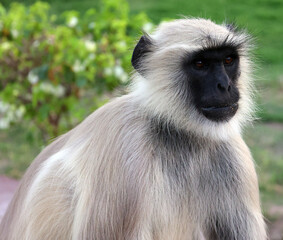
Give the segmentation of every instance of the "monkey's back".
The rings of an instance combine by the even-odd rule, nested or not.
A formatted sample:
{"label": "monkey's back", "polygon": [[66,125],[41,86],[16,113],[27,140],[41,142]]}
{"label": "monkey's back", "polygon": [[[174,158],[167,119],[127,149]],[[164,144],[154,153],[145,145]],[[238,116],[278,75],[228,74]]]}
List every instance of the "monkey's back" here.
{"label": "monkey's back", "polygon": [[[144,149],[149,147],[148,142],[144,137],[144,124],[143,117],[138,110],[138,106],[133,102],[129,96],[124,96],[109,103],[96,111],[75,128],[57,139],[43,150],[35,159],[25,174],[17,191],[6,213],[0,226],[0,239],[29,239],[70,239],[71,235],[75,239],[113,239],[126,231],[130,235],[138,211],[140,199],[143,189],[137,187],[142,185],[141,181],[148,173],[149,166],[138,166],[147,165],[145,153],[150,151]],[[104,229],[100,238],[96,233],[102,228],[101,224],[111,218],[108,231]],[[126,224],[127,228],[119,226],[121,223]],[[85,231],[81,227],[93,228]],[[88,232],[89,236],[85,236],[83,232]],[[115,212],[122,210],[123,214]],[[147,172],[140,170],[147,168]],[[122,214],[123,219],[119,218]]]}

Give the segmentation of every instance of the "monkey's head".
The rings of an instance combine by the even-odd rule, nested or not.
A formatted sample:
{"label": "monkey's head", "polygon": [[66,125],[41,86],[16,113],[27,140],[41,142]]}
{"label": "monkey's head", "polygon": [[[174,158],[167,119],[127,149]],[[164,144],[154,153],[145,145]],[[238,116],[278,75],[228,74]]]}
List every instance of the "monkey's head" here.
{"label": "monkey's head", "polygon": [[133,51],[132,64],[136,71],[134,78],[135,88],[134,92],[140,99],[143,105],[152,115],[166,120],[181,128],[196,132],[206,136],[211,136],[217,138],[224,138],[232,134],[239,133],[241,125],[249,119],[252,107],[251,94],[251,79],[250,75],[251,63],[249,59],[250,39],[248,35],[243,32],[238,31],[230,25],[217,25],[209,20],[199,19],[185,19],[161,24],[152,35],[143,35]]}

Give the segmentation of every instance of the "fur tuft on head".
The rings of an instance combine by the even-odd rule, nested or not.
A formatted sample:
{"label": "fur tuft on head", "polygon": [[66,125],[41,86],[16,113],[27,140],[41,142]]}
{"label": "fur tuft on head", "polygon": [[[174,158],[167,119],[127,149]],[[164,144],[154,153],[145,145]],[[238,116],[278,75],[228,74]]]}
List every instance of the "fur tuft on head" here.
{"label": "fur tuft on head", "polygon": [[[193,132],[204,137],[208,137],[219,140],[228,138],[231,136],[240,134],[242,126],[252,119],[253,108],[252,93],[252,63],[249,57],[249,53],[252,46],[250,36],[243,31],[239,31],[224,24],[218,25],[209,20],[201,19],[183,19],[163,23],[158,27],[152,35],[142,38],[135,49],[132,62],[137,72],[133,74],[133,93],[139,100],[143,108],[153,116],[158,118],[167,119],[167,121],[174,124],[177,128]],[[206,118],[201,114],[197,110],[192,103],[192,98],[190,94],[184,92],[189,90],[188,83],[185,79],[185,75],[182,66],[185,57],[198,51],[213,49],[220,49],[226,47],[235,48],[239,56],[239,65],[240,73],[237,82],[237,87],[240,93],[239,108],[235,115],[229,121],[219,122],[214,122]]]}

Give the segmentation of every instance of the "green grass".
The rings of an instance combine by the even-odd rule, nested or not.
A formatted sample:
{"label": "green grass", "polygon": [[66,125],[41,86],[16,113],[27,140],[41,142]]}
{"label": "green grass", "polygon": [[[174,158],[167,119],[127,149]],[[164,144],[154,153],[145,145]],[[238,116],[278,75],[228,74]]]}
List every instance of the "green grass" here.
{"label": "green grass", "polygon": [[7,130],[0,130],[0,175],[3,174],[13,177],[20,178],[23,174],[31,162],[40,151],[43,147],[43,143],[40,138],[36,139],[32,139],[30,135],[29,136],[30,131],[29,127],[20,125],[14,126]]}
{"label": "green grass", "polygon": [[[259,175],[260,183],[260,187],[263,191],[268,192],[272,192],[276,189],[278,190],[278,194],[283,194],[283,161],[282,162],[283,150],[282,146],[283,138],[283,124],[277,123],[268,123],[258,122],[252,127],[250,127],[246,130],[244,135],[247,143],[251,150],[257,165],[257,171]],[[282,204],[283,202],[283,195],[282,196]]]}
{"label": "green grass", "polygon": [[258,78],[256,82],[257,94],[258,111],[258,115],[262,120],[270,122],[274,121],[283,123],[283,64],[271,64],[269,65],[262,65],[256,74]]}

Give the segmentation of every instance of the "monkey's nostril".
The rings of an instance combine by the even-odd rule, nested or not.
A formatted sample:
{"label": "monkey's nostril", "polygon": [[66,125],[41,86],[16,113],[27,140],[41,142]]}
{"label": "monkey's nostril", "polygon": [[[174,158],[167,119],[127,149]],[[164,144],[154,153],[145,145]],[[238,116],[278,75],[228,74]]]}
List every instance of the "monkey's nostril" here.
{"label": "monkey's nostril", "polygon": [[220,83],[218,83],[217,86],[218,89],[222,91],[226,91],[230,92],[231,88],[231,87],[229,84],[228,86]]}
{"label": "monkey's nostril", "polygon": [[217,86],[218,89],[221,90],[225,90],[225,87],[220,83],[218,83]]}

